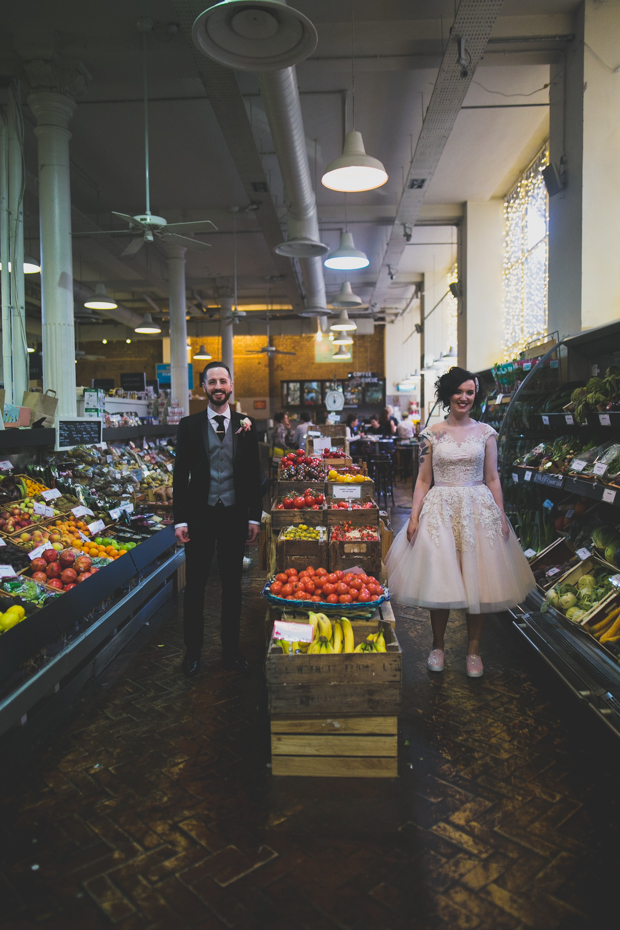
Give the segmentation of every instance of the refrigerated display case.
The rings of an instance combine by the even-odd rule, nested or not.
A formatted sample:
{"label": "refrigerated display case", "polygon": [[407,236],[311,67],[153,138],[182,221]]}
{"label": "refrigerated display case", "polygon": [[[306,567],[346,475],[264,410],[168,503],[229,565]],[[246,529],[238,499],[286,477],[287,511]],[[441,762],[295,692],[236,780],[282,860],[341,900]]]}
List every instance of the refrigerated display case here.
{"label": "refrigerated display case", "polygon": [[[517,629],[580,699],[620,736],[620,637],[610,636],[616,604],[620,605],[620,450],[620,321],[563,339],[541,356],[519,382],[499,428],[498,457],[506,510],[536,574],[538,586],[525,603],[511,612]],[[581,610],[579,579],[590,570],[598,580],[601,602],[586,599]]]}

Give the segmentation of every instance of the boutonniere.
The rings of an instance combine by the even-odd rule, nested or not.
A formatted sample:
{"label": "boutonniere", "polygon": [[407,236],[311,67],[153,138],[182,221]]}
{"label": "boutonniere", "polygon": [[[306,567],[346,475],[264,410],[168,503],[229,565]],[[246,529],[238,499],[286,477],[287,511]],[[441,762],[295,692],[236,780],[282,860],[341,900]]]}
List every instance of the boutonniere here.
{"label": "boutonniere", "polygon": [[243,431],[249,431],[252,426],[252,422],[247,416],[241,420],[241,424],[240,428],[236,432],[236,436]]}

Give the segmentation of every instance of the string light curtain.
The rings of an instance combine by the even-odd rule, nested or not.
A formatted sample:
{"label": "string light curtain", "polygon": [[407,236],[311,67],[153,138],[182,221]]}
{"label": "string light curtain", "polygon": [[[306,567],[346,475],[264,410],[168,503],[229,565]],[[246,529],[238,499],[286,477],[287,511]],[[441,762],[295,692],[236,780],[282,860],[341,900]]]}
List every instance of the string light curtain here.
{"label": "string light curtain", "polygon": [[548,198],[541,171],[549,162],[548,143],[545,144],[533,161],[523,173],[504,201],[505,230],[504,237],[504,361],[516,358],[526,345],[546,336],[548,312],[548,231],[549,221]]}
{"label": "string light curtain", "polygon": [[[450,348],[457,349],[458,343],[457,331],[458,325],[458,300],[450,293],[446,299],[446,308],[445,312],[446,316],[446,345]],[[448,274],[447,281],[448,285],[458,282],[458,264],[455,262]]]}

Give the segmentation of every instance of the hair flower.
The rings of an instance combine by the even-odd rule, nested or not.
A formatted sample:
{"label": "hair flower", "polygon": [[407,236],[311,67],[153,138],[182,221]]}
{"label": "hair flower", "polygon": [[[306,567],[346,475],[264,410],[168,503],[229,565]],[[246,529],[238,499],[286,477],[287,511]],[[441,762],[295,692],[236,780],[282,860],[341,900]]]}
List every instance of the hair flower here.
{"label": "hair flower", "polygon": [[241,424],[240,428],[236,432],[237,435],[243,431],[249,431],[252,426],[252,422],[247,416],[241,420]]}

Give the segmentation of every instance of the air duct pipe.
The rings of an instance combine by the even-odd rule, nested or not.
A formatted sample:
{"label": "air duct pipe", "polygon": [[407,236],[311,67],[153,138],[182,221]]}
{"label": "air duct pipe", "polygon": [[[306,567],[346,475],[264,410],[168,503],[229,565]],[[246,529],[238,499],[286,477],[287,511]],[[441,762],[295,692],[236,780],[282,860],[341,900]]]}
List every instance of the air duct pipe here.
{"label": "air duct pipe", "polygon": [[329,249],[320,242],[315,196],[310,175],[299,95],[294,65],[314,52],[318,39],[314,25],[300,12],[287,6],[284,0],[226,0],[206,10],[196,19],[192,31],[193,41],[204,54],[224,65],[240,70],[257,73],[263,100],[285,189],[287,213],[287,241],[277,248],[276,252],[299,260],[304,284],[306,315],[327,315],[325,288],[321,258]]}

